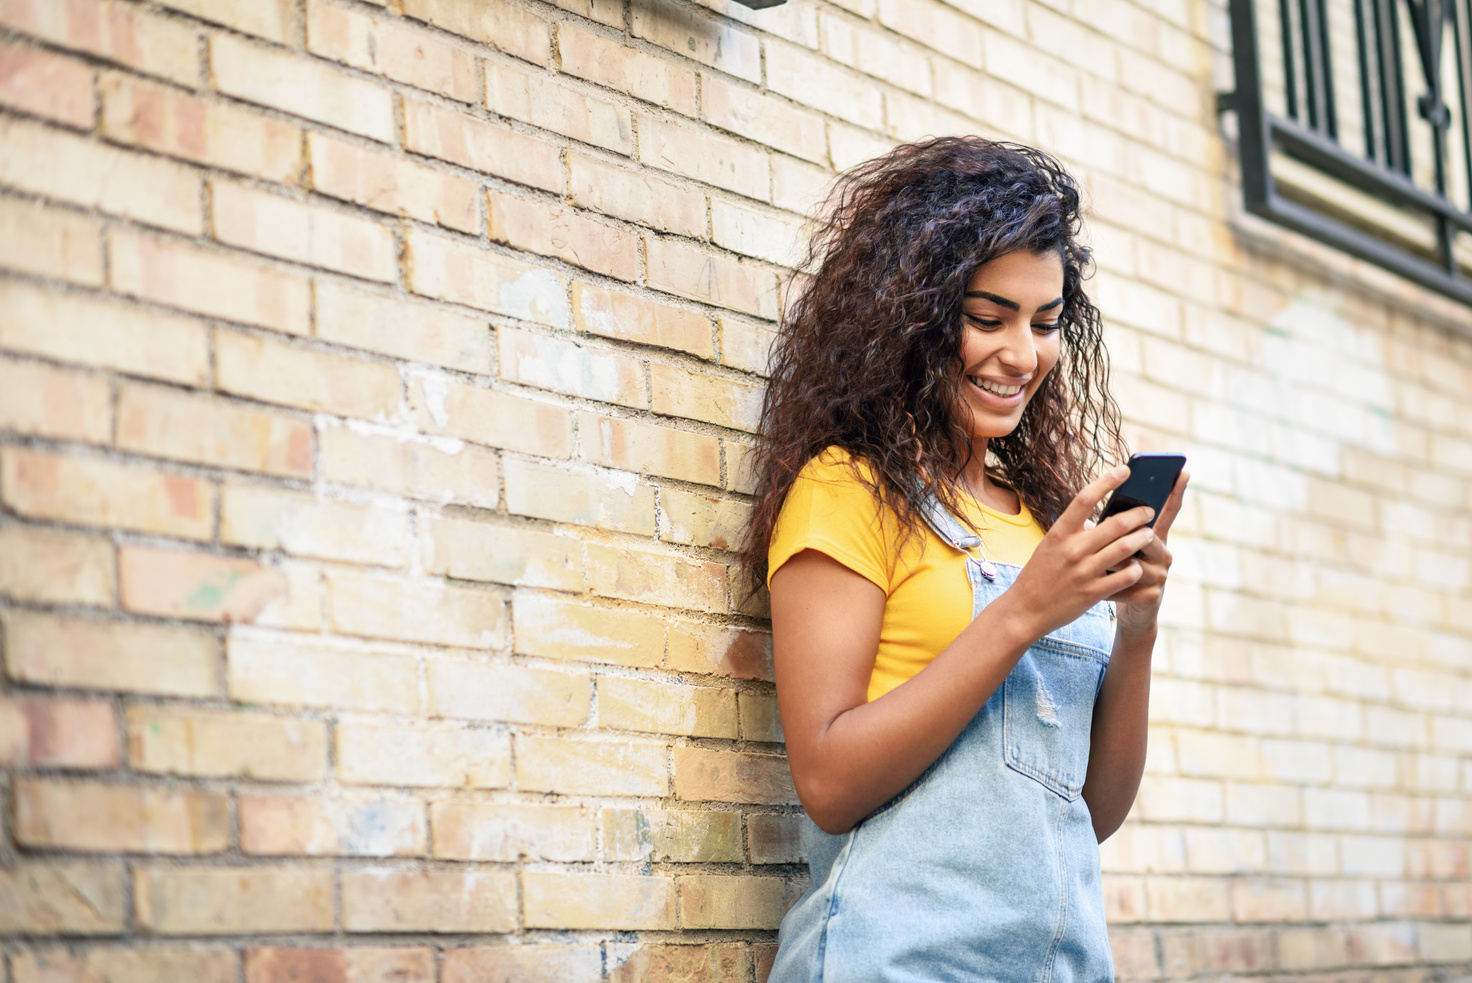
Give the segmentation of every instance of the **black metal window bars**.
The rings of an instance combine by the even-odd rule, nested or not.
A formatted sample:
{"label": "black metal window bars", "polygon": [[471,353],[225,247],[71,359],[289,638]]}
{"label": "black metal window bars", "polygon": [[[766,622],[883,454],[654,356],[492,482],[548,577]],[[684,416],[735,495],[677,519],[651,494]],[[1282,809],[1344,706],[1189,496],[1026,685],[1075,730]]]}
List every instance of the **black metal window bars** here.
{"label": "black metal window bars", "polygon": [[1465,107],[1472,106],[1472,11],[1467,0],[1229,0],[1237,90],[1220,96],[1220,108],[1236,110],[1245,208],[1464,302],[1472,302],[1472,245],[1463,237],[1472,233],[1472,125]]}

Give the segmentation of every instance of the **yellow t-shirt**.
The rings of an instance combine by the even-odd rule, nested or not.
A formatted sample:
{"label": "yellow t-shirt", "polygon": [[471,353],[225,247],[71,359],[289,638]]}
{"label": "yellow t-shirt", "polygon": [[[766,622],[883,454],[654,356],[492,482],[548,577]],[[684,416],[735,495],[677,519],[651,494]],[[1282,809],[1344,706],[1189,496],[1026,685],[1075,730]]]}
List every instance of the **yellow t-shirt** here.
{"label": "yellow t-shirt", "polygon": [[[927,524],[900,549],[898,521],[891,509],[881,509],[873,493],[849,468],[850,454],[833,446],[808,463],[789,490],[775,526],[769,548],[768,585],[774,572],[799,551],[811,548],[824,553],[878,585],[886,595],[878,649],[867,692],[871,702],[917,674],[958,636],[971,620],[972,594],[964,569],[965,556],[941,539]],[[959,516],[983,538],[987,557],[997,562],[1022,566],[1029,559],[1045,532],[1024,505],[1019,515],[1005,515],[971,499],[969,513]],[[860,462],[866,477],[872,473]]]}

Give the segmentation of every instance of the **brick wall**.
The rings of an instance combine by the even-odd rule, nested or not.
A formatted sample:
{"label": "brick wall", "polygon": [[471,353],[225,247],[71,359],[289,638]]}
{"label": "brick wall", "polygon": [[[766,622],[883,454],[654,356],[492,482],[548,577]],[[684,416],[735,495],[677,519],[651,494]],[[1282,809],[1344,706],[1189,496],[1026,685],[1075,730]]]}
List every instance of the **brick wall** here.
{"label": "brick wall", "polygon": [[1472,313],[1238,214],[1231,158],[1211,109],[1224,75],[1225,15],[1216,0],[793,0],[769,11],[646,0],[0,0],[0,587],[4,672],[0,703],[0,931],[9,983],[762,980],[781,913],[804,883],[759,606],[742,605],[728,551],[745,516],[748,449],[783,268],[828,177],[901,139],[968,130],[1032,142],[1061,154],[1088,184],[1118,392],[1138,448],[1185,448],[1195,475],[1157,668],[1149,771],[1133,818],[1103,851],[1120,976],[1437,981],[1472,972]]}

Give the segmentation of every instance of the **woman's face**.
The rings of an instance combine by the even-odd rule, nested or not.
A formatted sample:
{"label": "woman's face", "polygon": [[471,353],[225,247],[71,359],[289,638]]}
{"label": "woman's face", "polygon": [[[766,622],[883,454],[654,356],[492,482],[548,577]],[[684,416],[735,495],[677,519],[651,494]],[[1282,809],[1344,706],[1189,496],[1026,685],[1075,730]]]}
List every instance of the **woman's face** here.
{"label": "woman's face", "polygon": [[1063,262],[1057,252],[1037,253],[1021,250],[1002,255],[980,266],[968,282],[963,303],[963,339],[960,351],[964,368],[963,399],[970,418],[972,440],[1006,436],[1016,428],[1026,405],[1060,357],[1060,334],[1057,325],[1063,305]]}

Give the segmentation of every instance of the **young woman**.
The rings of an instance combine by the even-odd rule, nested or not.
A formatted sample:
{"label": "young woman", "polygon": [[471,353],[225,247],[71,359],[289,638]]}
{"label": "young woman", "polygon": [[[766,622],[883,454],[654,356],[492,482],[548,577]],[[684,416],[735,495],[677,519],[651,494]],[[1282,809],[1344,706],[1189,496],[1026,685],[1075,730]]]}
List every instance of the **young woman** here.
{"label": "young woman", "polygon": [[770,588],[778,698],[795,785],[806,813],[811,887],[784,919],[771,983],[899,981],[1104,981],[1112,978],[1096,845],[1120,826],[1135,796],[1145,757],[1149,669],[1158,609],[1171,558],[1165,543],[1186,483],[1183,475],[1152,531],[1145,507],[1093,524],[1089,516],[1128,473],[1119,466],[1090,481],[1102,462],[1122,451],[1097,312],[1081,288],[1089,253],[1077,242],[1081,204],[1075,183],[1054,159],[1033,149],[970,137],[903,146],[845,176],[812,248],[808,279],[777,341],[758,448],[756,503],[743,556],[754,587]]}

